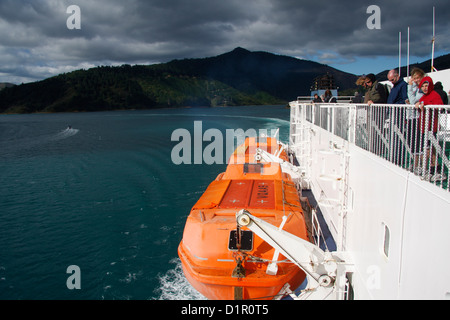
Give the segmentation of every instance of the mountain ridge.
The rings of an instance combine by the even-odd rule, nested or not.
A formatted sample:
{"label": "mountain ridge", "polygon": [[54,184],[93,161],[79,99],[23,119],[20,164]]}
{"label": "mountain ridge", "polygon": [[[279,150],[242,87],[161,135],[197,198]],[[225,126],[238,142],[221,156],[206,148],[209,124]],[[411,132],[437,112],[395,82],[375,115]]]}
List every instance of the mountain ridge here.
{"label": "mountain ridge", "polygon": [[[233,50],[213,57],[177,59],[164,63],[149,65],[124,65],[115,67],[101,66],[85,70],[76,70],[39,81],[0,89],[0,113],[66,112],[83,111],[98,111],[124,109],[142,109],[168,107],[241,105],[284,104],[301,95],[309,95],[312,83],[315,78],[327,74],[331,74],[340,90],[355,89],[358,76],[312,61],[261,51],[250,51],[238,46]],[[450,68],[450,55],[443,57],[435,58],[436,68]],[[386,71],[376,75],[380,78],[385,77]]]}
{"label": "mountain ridge", "polygon": [[[177,59],[164,63],[149,65],[124,65],[115,67],[101,66],[85,70],[76,70],[39,81],[16,86],[6,85],[0,92],[0,113],[68,112],[85,111],[98,111],[124,109],[142,109],[168,107],[241,105],[284,104],[300,95],[309,95],[312,82],[318,75],[331,74],[340,90],[355,89],[358,76],[338,70],[329,66],[312,61],[261,51],[252,51],[239,47],[233,50],[213,57]],[[435,68],[440,69],[450,68],[450,54],[435,59]],[[430,60],[412,65],[427,69],[431,64]],[[377,74],[377,79],[386,80],[387,70]],[[402,74],[406,74],[406,67],[402,67]]]}

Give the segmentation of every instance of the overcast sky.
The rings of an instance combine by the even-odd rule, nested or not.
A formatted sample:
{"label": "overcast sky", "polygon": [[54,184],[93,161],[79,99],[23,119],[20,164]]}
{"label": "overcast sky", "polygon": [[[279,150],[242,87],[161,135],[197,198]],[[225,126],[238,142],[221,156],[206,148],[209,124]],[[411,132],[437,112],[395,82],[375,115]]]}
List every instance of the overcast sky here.
{"label": "overcast sky", "polygon": [[[0,82],[22,83],[39,80],[65,72],[102,65],[141,64],[150,64],[169,61],[173,59],[210,57],[230,51],[239,46],[252,51],[264,51],[306,59],[328,64],[338,69],[356,74],[375,73],[398,66],[399,32],[402,32],[403,64],[406,64],[406,50],[407,28],[411,28],[410,43],[411,63],[420,62],[431,58],[431,49],[433,6],[436,6],[436,57],[450,52],[450,0],[392,0],[388,1],[362,0],[219,0],[8,0],[0,0]],[[370,5],[378,5],[380,9],[380,29],[368,29],[367,22],[373,15],[366,12]],[[80,7],[80,29],[69,29],[67,25],[68,19],[72,24],[78,21],[74,12],[66,13],[71,4]]]}

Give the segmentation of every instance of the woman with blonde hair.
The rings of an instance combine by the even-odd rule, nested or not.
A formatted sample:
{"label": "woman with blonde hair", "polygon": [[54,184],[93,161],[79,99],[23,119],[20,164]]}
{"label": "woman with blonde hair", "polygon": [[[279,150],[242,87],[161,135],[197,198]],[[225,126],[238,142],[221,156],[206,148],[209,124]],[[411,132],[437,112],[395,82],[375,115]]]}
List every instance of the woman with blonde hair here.
{"label": "woman with blonde hair", "polygon": [[408,96],[409,104],[415,105],[420,99],[423,95],[423,94],[420,89],[419,85],[421,81],[426,75],[424,71],[422,69],[418,68],[413,68],[411,72],[411,75],[408,84]]}

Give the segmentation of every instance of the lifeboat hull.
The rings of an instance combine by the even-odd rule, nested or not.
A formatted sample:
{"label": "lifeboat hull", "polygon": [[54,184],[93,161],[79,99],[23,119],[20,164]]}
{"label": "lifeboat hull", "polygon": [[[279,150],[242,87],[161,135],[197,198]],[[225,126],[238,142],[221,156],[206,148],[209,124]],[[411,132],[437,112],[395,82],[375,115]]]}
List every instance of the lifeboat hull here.
{"label": "lifeboat hull", "polygon": [[225,172],[220,174],[210,185],[192,209],[187,219],[182,240],[178,248],[178,252],[186,278],[194,288],[207,298],[212,300],[271,299],[280,298],[280,292],[287,287],[294,291],[305,279],[304,272],[256,235],[245,228],[237,228],[236,213],[245,208],[252,214],[303,239],[308,239],[305,221],[298,193],[290,176],[282,171],[280,163],[253,163],[254,155],[251,151],[263,147],[283,156],[275,139],[271,140],[268,138],[263,146],[257,139],[247,140],[245,145],[239,148],[243,153],[233,155]]}
{"label": "lifeboat hull", "polygon": [[305,273],[299,272],[296,266],[285,275],[276,277],[269,277],[264,270],[260,270],[244,278],[233,278],[231,275],[234,265],[221,272],[216,271],[212,274],[202,273],[203,270],[199,270],[194,267],[195,263],[191,262],[180,245],[179,250],[179,255],[182,262],[183,271],[187,279],[192,286],[205,297],[211,300],[271,300],[283,297],[282,289],[288,284],[291,289],[299,287],[305,279]]}

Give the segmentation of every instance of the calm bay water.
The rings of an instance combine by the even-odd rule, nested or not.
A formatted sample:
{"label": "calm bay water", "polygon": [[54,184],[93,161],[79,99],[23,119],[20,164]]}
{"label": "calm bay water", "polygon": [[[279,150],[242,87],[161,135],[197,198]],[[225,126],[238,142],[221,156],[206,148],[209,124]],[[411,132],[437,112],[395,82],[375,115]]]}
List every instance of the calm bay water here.
{"label": "calm bay water", "polygon": [[[226,164],[174,165],[171,159],[172,148],[179,143],[171,141],[172,131],[182,128],[194,133],[194,121],[202,121],[203,131],[213,127],[225,133],[226,129],[280,129],[280,140],[287,142],[289,127],[289,110],[280,105],[258,107],[198,108],[86,113],[11,115],[0,115],[0,299],[182,299],[199,299],[203,298],[187,283],[182,273],[177,254],[177,248],[182,236],[185,221],[191,208],[212,180],[225,169]],[[65,282],[72,275],[65,272],[71,264],[80,267],[81,290],[69,290]],[[211,142],[204,142],[204,148]]]}

